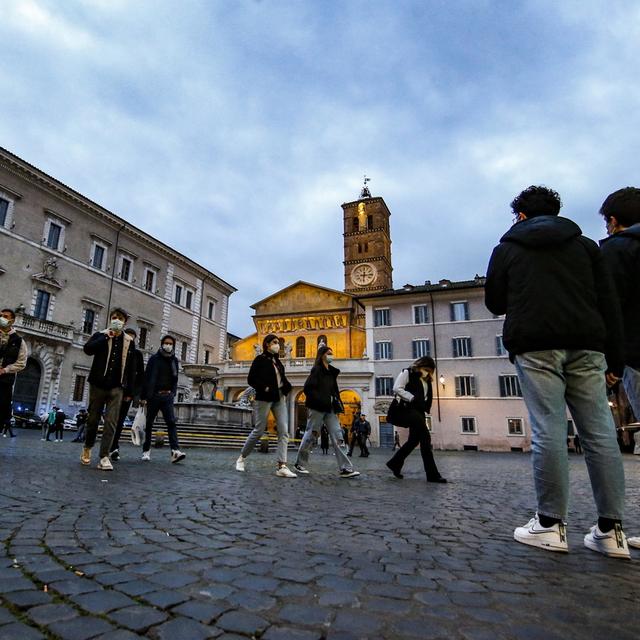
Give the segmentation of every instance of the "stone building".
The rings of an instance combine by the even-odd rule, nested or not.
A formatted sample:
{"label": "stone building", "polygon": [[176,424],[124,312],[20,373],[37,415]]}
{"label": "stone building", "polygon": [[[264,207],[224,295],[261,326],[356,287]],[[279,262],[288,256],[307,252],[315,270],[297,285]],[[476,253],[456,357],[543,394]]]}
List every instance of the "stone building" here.
{"label": "stone building", "polygon": [[[128,325],[136,328],[145,358],[159,347],[161,334],[170,333],[177,337],[177,356],[184,363],[211,362],[223,360],[227,344],[227,320],[228,298],[236,289],[205,268],[6,150],[0,148],[0,261],[1,305],[18,309],[16,328],[26,339],[30,354],[27,368],[17,378],[13,406],[40,412],[55,403],[71,414],[87,403],[90,359],[81,349],[91,333],[105,328],[111,306],[122,306],[132,314]],[[191,383],[181,375],[178,399],[188,399]]]}
{"label": "stone building", "polygon": [[515,370],[502,343],[502,327],[504,318],[493,316],[484,306],[484,278],[477,276],[474,280],[459,282],[443,280],[435,284],[428,282],[420,286],[407,285],[401,289],[366,295],[359,298],[366,310],[367,352],[372,356],[375,375],[375,422],[371,421],[382,445],[390,445],[393,441],[393,426],[386,424],[386,411],[393,396],[392,391],[395,376],[419,357],[430,355],[438,364],[433,386],[434,398],[431,415],[428,419],[434,447],[441,449],[528,450],[530,446],[528,416]]}

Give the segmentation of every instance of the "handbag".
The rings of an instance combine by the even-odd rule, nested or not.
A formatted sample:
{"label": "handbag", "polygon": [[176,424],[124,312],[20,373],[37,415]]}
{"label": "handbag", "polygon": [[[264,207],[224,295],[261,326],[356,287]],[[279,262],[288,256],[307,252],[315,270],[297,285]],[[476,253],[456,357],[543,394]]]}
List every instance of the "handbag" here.
{"label": "handbag", "polygon": [[131,427],[131,436],[132,444],[136,446],[141,446],[144,442],[146,426],[146,407],[140,406],[138,409]]}
{"label": "handbag", "polygon": [[408,404],[405,400],[399,399],[397,397],[392,400],[389,406],[387,413],[387,422],[395,426],[402,427],[407,427],[406,420],[405,420],[407,413]]}
{"label": "handbag", "polygon": [[340,398],[335,396],[333,396],[332,401],[332,409],[335,414],[345,413],[344,412],[344,406]]}

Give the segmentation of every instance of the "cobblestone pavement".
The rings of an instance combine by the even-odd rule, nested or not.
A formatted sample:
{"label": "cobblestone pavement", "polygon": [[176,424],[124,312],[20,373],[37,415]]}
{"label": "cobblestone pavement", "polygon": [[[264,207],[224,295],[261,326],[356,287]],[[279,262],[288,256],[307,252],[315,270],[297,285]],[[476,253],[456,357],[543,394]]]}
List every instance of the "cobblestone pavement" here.
{"label": "cobblestone pavement", "polygon": [[[79,465],[80,444],[42,443],[37,433],[20,431],[17,438],[0,440],[0,534],[5,546],[0,562],[0,639],[62,638],[67,640],[148,638],[177,640],[260,638],[266,640],[429,638],[466,639],[639,638],[640,551],[631,562],[605,558],[582,547],[582,537],[596,519],[583,459],[572,457],[572,508],[569,525],[570,554],[564,556],[529,548],[512,541],[513,527],[528,521],[534,505],[529,456],[520,454],[436,453],[441,470],[452,482],[446,485],[425,484],[417,451],[409,458],[404,481],[395,480],[383,465],[387,452],[376,451],[369,459],[353,458],[363,476],[350,480],[337,478],[334,458],[315,452],[311,458],[312,475],[291,480],[274,477],[274,455],[253,454],[243,475],[232,470],[238,452],[190,450],[183,465],[170,465],[168,450],[153,450],[151,463],[138,462],[139,451],[127,446],[115,471],[110,474]],[[628,512],[625,529],[640,535],[640,459],[627,456]]]}

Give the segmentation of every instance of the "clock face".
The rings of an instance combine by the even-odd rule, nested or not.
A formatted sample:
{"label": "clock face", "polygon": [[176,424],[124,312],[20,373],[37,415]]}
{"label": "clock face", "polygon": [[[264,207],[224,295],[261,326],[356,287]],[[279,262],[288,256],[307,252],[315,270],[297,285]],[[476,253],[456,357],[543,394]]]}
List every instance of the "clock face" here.
{"label": "clock face", "polygon": [[368,286],[374,282],[377,274],[376,269],[372,264],[361,264],[354,267],[351,273],[351,281],[357,286]]}

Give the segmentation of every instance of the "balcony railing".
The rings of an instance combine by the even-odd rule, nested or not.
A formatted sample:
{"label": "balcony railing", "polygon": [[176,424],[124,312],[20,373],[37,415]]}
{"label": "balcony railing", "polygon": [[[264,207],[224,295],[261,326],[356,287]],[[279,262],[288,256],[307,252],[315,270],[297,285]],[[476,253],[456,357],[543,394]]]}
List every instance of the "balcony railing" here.
{"label": "balcony railing", "polygon": [[16,317],[16,327],[24,331],[35,335],[49,337],[56,340],[61,340],[71,342],[73,338],[73,328],[72,326],[41,319],[31,315],[18,313]]}

